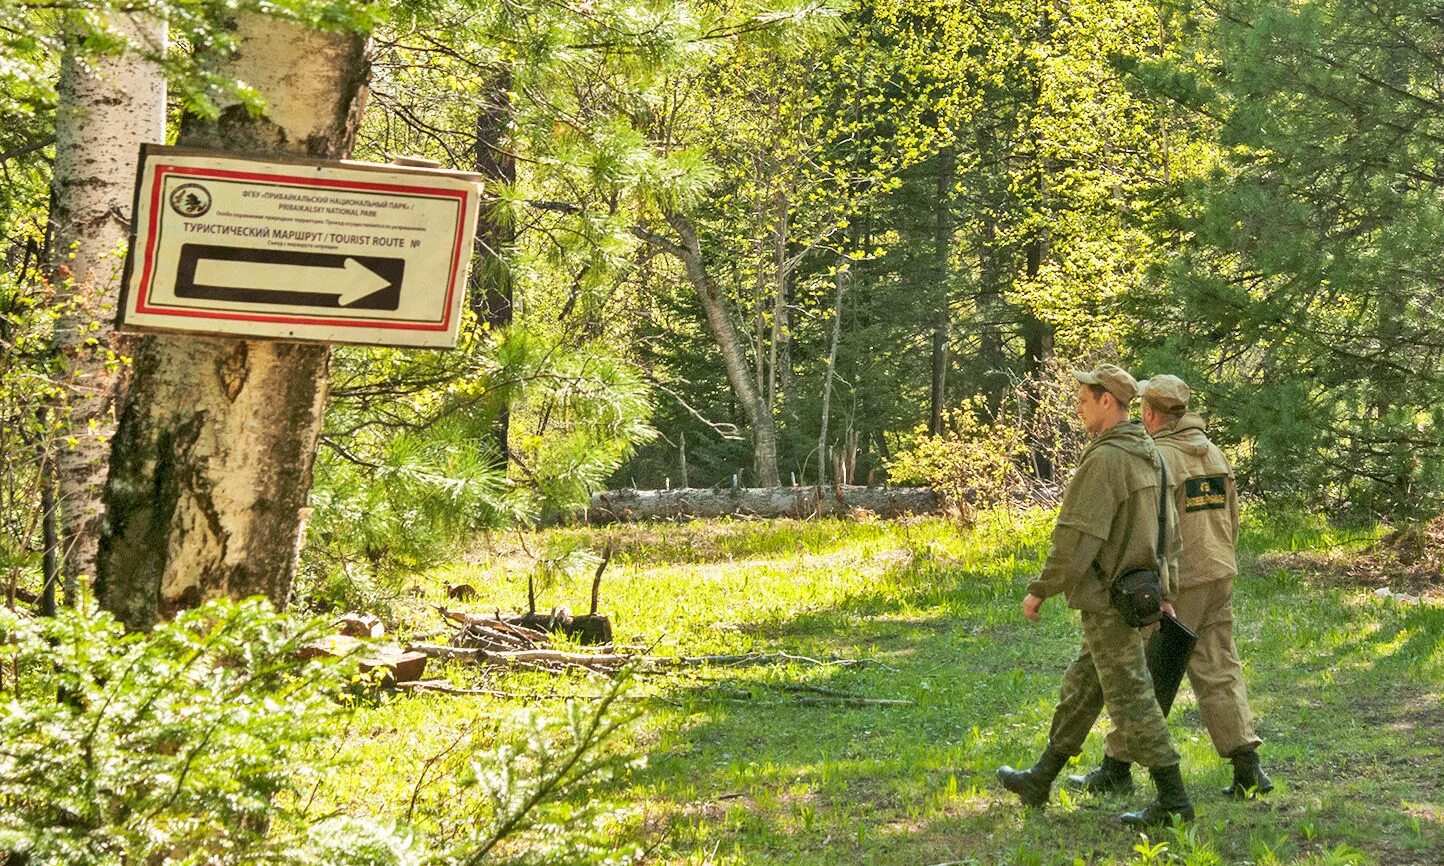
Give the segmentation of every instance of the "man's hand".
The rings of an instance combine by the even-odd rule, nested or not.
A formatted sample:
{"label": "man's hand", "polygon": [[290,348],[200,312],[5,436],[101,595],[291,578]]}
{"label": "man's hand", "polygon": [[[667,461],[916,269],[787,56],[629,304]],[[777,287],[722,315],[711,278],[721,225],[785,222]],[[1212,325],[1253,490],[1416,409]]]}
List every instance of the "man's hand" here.
{"label": "man's hand", "polygon": [[1175,610],[1172,604],[1166,601],[1163,601],[1160,606],[1161,610],[1168,615],[1176,619],[1177,617]]}
{"label": "man's hand", "polygon": [[1046,600],[1030,593],[1025,598],[1023,602],[1023,612],[1025,617],[1032,621],[1038,621],[1041,619],[1040,610]]}

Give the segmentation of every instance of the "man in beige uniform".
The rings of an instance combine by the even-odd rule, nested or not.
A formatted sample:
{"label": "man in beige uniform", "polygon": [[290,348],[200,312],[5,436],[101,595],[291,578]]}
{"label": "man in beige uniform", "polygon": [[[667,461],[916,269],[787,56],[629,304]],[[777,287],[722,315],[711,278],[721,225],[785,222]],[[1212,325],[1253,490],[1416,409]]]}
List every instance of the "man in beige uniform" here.
{"label": "man in beige uniform", "polygon": [[[1140,383],[1143,422],[1167,463],[1183,537],[1178,563],[1179,592],[1174,602],[1177,618],[1199,637],[1186,669],[1203,719],[1217,752],[1234,763],[1233,783],[1224,793],[1240,798],[1272,790],[1271,781],[1261,770],[1256,749],[1262,743],[1254,730],[1240,662],[1232,634],[1231,597],[1236,569],[1235,550],[1237,542],[1239,507],[1233,472],[1220,450],[1206,438],[1202,417],[1186,411],[1191,389],[1179,378],[1163,374]],[[1070,776],[1069,782],[1083,789],[1102,792],[1125,792],[1132,789],[1130,767],[1131,751],[1116,725],[1108,734],[1103,765],[1085,776]]]}
{"label": "man in beige uniform", "polygon": [[[1195,817],[1179,768],[1180,757],[1172,742],[1153,689],[1139,630],[1128,626],[1110,603],[1108,588],[1121,573],[1136,568],[1157,569],[1162,573],[1164,601],[1171,601],[1173,593],[1170,564],[1158,558],[1159,507],[1164,506],[1166,525],[1177,527],[1170,500],[1160,497],[1164,461],[1142,427],[1129,419],[1128,408],[1137,391],[1134,378],[1108,363],[1089,373],[1073,373],[1079,384],[1078,413],[1092,439],[1066,489],[1053,534],[1050,553],[1039,578],[1029,585],[1022,613],[1035,622],[1046,598],[1065,593],[1069,606],[1080,611],[1083,630],[1083,650],[1066,672],[1050,730],[1048,746],[1032,768],[1020,771],[1004,765],[998,772],[999,781],[1026,805],[1041,806],[1049,799],[1052,783],[1069,758],[1078,754],[1104,703],[1131,755],[1151,770],[1159,797],[1143,811],[1123,815],[1124,823],[1143,826]],[[1170,549],[1176,552],[1177,534],[1174,529]]]}

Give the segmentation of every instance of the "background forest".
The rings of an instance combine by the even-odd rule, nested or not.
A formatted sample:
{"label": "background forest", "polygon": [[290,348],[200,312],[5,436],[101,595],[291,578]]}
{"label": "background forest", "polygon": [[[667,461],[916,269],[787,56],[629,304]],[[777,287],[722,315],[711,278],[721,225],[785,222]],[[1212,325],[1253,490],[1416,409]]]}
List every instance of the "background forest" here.
{"label": "background forest", "polygon": [[[1439,310],[1441,12],[1430,3],[1240,2],[752,3],[418,3],[380,9],[294,0],[261,11],[322,28],[372,31],[372,89],[354,152],[360,160],[416,155],[491,177],[464,349],[443,355],[343,348],[336,354],[315,492],[314,554],[415,565],[470,532],[577,507],[597,487],[937,482],[947,451],[1006,441],[1022,482],[1052,482],[1069,422],[1049,383],[1062,367],[1113,358],[1140,375],[1172,370],[1189,380],[1252,496],[1303,501],[1353,516],[1433,514],[1442,493]],[[51,182],[66,93],[55,84],[66,64],[142,63],[169,79],[169,141],[183,116],[209,117],[237,99],[259,111],[262,97],[216,70],[229,45],[225,10],[201,2],[156,5],[172,29],[163,44],[128,35],[109,6],[5,3],[3,14],[3,296],[6,562],[35,565],[42,462],[60,466],[60,512],[69,494],[65,456],[106,411],[78,405],[59,333],[109,311],[67,312]],[[123,345],[106,374],[124,376]]]}
{"label": "background forest", "polygon": [[[417,0],[388,4],[327,0],[0,0],[0,756],[0,864],[79,863],[1055,863],[1439,863],[1440,525],[1420,522],[1444,511],[1444,6],[1437,0]],[[1041,724],[1076,631],[1056,604],[1029,640],[1018,639],[1016,599],[1046,550],[1048,511],[1081,446],[1066,370],[1106,361],[1185,378],[1247,496],[1238,628],[1281,783],[1268,805],[1200,800],[1204,821],[1166,837],[1120,840],[1092,800],[1065,799],[1041,821],[1000,800],[990,779]],[[385,163],[403,155],[481,176],[485,192],[459,348],[439,352],[113,332],[140,143]],[[435,609],[481,591],[481,606],[522,610],[595,595],[609,563],[605,600],[619,637],[660,658],[765,651],[757,668],[654,669],[651,678],[442,664],[441,695],[388,691],[353,665],[301,659],[301,645],[335,632],[319,611],[375,610],[398,640],[435,638]],[[603,529],[564,527],[603,488],[726,487],[931,485],[960,507],[947,518],[703,522]],[[1195,729],[1183,748],[1191,787],[1217,765]],[[240,451],[266,455],[268,471],[245,476],[229,462]],[[1361,561],[1296,556],[1299,547],[1369,552]],[[1186,700],[1172,724],[1198,728]]]}

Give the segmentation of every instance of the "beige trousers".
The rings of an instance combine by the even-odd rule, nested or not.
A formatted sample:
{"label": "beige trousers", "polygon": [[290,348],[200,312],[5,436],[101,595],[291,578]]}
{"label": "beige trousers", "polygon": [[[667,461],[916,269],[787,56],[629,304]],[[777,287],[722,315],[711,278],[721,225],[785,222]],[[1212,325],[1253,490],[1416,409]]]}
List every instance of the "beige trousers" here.
{"label": "beige trousers", "polygon": [[[1262,742],[1255,732],[1240,661],[1232,632],[1232,579],[1223,579],[1184,589],[1179,593],[1174,605],[1178,620],[1199,637],[1187,668],[1187,676],[1196,698],[1201,716],[1218,754],[1226,758],[1255,748]],[[1108,732],[1105,748],[1108,756],[1128,762],[1130,750],[1116,724]]]}

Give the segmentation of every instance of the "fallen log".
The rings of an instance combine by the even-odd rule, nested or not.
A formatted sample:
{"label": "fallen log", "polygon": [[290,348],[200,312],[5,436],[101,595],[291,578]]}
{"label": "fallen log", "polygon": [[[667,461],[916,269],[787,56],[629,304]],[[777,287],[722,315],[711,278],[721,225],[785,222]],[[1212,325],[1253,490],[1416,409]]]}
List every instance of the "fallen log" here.
{"label": "fallen log", "polygon": [[684,488],[668,490],[614,490],[594,493],[583,520],[593,524],[655,520],[749,516],[767,518],[807,518],[817,516],[856,516],[862,514],[888,518],[911,514],[939,513],[946,503],[930,488],[843,485],[831,487],[800,486],[757,488]]}
{"label": "fallen log", "polygon": [[407,651],[418,652],[430,657],[446,661],[476,661],[488,652],[478,648],[459,647],[441,644],[421,643],[413,643],[407,647]]}
{"label": "fallen log", "polygon": [[32,605],[38,605],[42,597],[38,594],[30,592],[20,587],[12,585],[10,590],[11,602],[18,601]]}
{"label": "fallen log", "polygon": [[495,629],[474,624],[461,629],[451,636],[450,642],[453,646],[484,649],[490,651],[504,651],[537,648],[537,643],[525,638]]}
{"label": "fallen log", "polygon": [[780,705],[793,704],[807,706],[841,706],[860,707],[883,706],[914,707],[916,703],[909,699],[888,699],[848,696],[831,698],[821,697],[800,697],[791,702],[785,701],[775,702]]}
{"label": "fallen log", "polygon": [[402,683],[396,683],[397,691],[424,692],[432,692],[453,695],[478,695],[514,699],[519,699],[532,697],[524,694],[481,688],[475,688],[457,687],[444,680],[418,680]]}
{"label": "fallen log", "polygon": [[433,693],[460,696],[489,696],[507,700],[530,701],[560,700],[565,701],[599,701],[611,699],[621,701],[659,701],[671,703],[669,699],[659,696],[635,696],[603,694],[574,694],[560,691],[536,693],[529,693],[480,688],[457,687],[444,680],[420,680],[396,684],[396,690],[401,691],[424,693]]}

